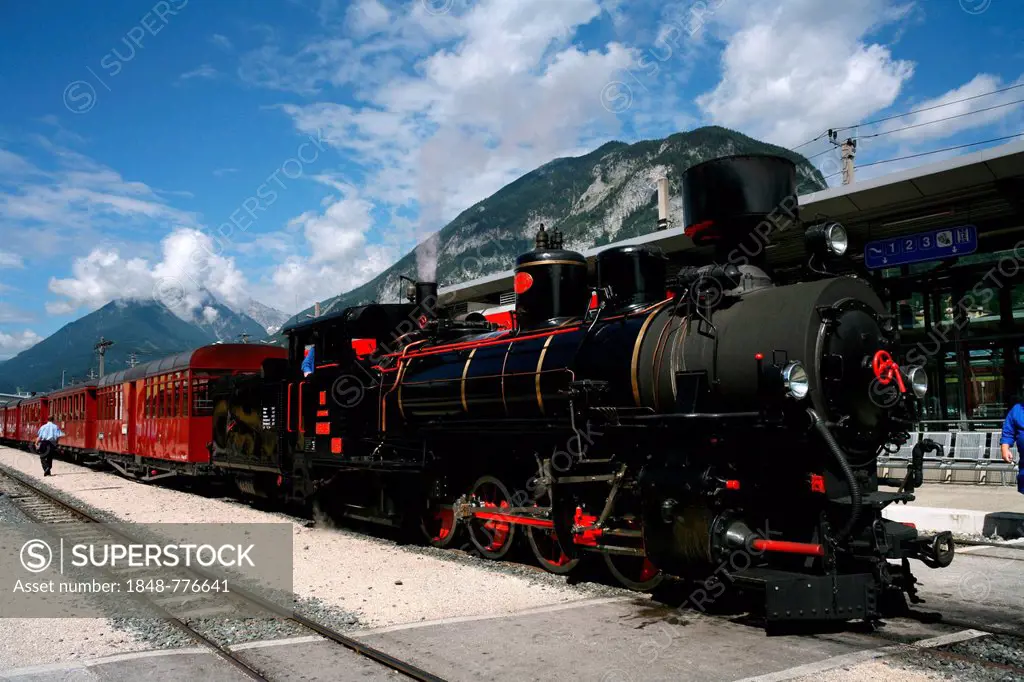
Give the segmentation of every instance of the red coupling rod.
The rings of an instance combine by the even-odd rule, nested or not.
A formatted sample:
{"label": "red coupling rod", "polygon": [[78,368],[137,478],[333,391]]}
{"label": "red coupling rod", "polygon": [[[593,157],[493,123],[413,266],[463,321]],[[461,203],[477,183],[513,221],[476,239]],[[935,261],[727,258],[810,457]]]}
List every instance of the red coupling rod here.
{"label": "red coupling rod", "polygon": [[472,516],[479,519],[522,525],[553,529],[554,525],[553,521],[549,520],[490,511],[478,510],[471,511]]}
{"label": "red coupling rod", "polygon": [[823,545],[817,544],[775,540],[755,539],[751,545],[752,549],[756,551],[765,551],[816,556],[824,556],[825,552]]}

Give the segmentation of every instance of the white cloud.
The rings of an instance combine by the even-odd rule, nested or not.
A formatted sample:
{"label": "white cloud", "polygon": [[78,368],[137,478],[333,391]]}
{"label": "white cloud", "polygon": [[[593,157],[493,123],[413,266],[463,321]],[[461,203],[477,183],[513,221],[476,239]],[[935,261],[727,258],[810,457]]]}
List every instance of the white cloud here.
{"label": "white cloud", "polygon": [[41,173],[37,168],[24,158],[10,151],[0,148],[0,176],[9,175],[13,176],[18,175],[33,175]]}
{"label": "white cloud", "polygon": [[13,356],[33,346],[43,340],[43,337],[31,330],[26,329],[21,332],[6,333],[0,330],[0,361]]}
{"label": "white cloud", "polygon": [[210,42],[224,50],[229,51],[233,50],[234,46],[232,42],[228,37],[221,34],[216,34],[216,33],[210,36]]}
{"label": "white cloud", "polygon": [[248,284],[232,259],[218,253],[218,247],[210,237],[196,229],[180,228],[168,235],[161,243],[160,259],[123,256],[117,248],[99,248],[73,261],[71,278],[50,278],[49,290],[58,297],[45,305],[50,314],[66,314],[82,308],[93,310],[116,298],[153,299],[164,304],[182,319],[191,320],[206,314],[202,309],[209,300],[208,292],[231,307],[239,308],[249,303]]}
{"label": "white cloud", "polygon": [[238,172],[238,169],[229,167],[230,168],[220,168],[213,170],[213,175],[216,177],[221,177]]}
{"label": "white cloud", "polygon": [[0,268],[23,268],[24,264],[22,258],[16,254],[6,251],[0,250]]}
{"label": "white cloud", "polygon": [[346,13],[346,21],[351,30],[358,35],[369,35],[385,29],[391,19],[391,12],[378,0],[358,0],[349,7]]}
{"label": "white cloud", "polygon": [[169,229],[179,226],[196,226],[196,214],[180,210],[168,204],[160,192],[141,182],[127,180],[115,171],[75,151],[55,144],[46,137],[30,137],[47,153],[41,160],[49,162],[45,168],[10,160],[13,153],[0,155],[0,160],[8,159],[9,174],[0,173],[0,221],[5,227],[5,247],[18,253],[31,251],[45,255],[74,250],[84,244],[92,246],[110,239],[126,240],[135,237],[142,230],[158,227]]}
{"label": "white cloud", "polygon": [[861,135],[879,132],[884,133],[887,142],[916,142],[946,138],[963,131],[991,125],[1016,116],[1024,109],[1024,103],[1019,102],[1024,96],[1024,89],[1015,89],[989,96],[977,96],[1003,89],[1009,86],[1024,83],[1024,75],[1011,84],[1005,83],[998,76],[987,74],[978,74],[972,80],[937,97],[905,105],[906,109],[920,112],[888,121],[870,130],[860,130]]}
{"label": "white cloud", "polygon": [[[0,301],[0,324],[26,323],[35,321],[36,317],[26,311],[4,301]],[[12,288],[0,283],[0,291],[4,291]]]}
{"label": "white cloud", "polygon": [[[600,106],[600,89],[615,73],[629,64],[633,53],[614,41],[599,49],[584,50],[571,42],[579,29],[599,16],[601,8],[597,0],[525,0],[516,3],[488,0],[441,15],[429,15],[422,3],[414,3],[405,15],[393,17],[376,47],[406,55],[406,68],[386,70],[387,79],[360,83],[357,102],[281,106],[301,132],[321,131],[327,141],[370,172],[361,192],[380,207],[416,209],[421,217],[410,234],[388,229],[389,246],[408,248],[442,226],[446,220],[530,170],[557,157],[575,153],[618,128],[618,120]],[[332,56],[320,40],[299,55],[316,55],[316,67],[294,72],[295,61],[286,64],[292,87],[310,92],[326,81],[336,85],[348,82],[357,64],[337,61],[355,54],[368,55],[367,46],[335,41],[338,52]],[[425,57],[417,59],[401,51],[411,45],[427,46]],[[283,87],[276,78],[268,87]]]}
{"label": "white cloud", "polygon": [[723,75],[716,88],[698,97],[696,102],[711,122],[742,130],[751,136],[782,145],[795,145],[812,138],[825,129],[861,120],[893,104],[915,69],[911,62],[894,58],[889,47],[870,41],[876,29],[906,17],[910,7],[881,0],[851,0],[840,4],[806,0],[758,0],[751,4],[723,3],[711,25],[727,37],[721,60]]}
{"label": "white cloud", "polygon": [[[267,282],[259,283],[255,290],[258,299],[278,308],[291,309],[296,305],[307,306],[362,284],[388,267],[399,254],[393,246],[369,243],[368,235],[374,223],[371,213],[373,204],[361,197],[356,189],[330,176],[316,176],[317,181],[334,188],[341,194],[326,198],[323,211],[308,211],[292,220],[284,231],[264,237],[264,244],[288,254],[283,262],[276,267]],[[306,258],[296,253],[295,241],[300,234],[311,254]]]}
{"label": "white cloud", "polygon": [[211,64],[203,64],[196,68],[196,69],[183,73],[179,76],[179,80],[188,80],[197,78],[202,79],[214,79],[220,74]]}

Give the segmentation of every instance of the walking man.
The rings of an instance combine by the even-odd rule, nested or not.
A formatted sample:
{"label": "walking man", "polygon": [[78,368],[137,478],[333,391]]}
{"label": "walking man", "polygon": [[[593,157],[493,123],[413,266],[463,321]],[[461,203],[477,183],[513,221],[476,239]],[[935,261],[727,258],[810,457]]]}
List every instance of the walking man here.
{"label": "walking man", "polygon": [[47,418],[47,422],[39,428],[35,445],[40,457],[44,473],[44,477],[51,475],[51,471],[53,455],[53,451],[61,437],[66,435],[54,422],[52,416]]}
{"label": "walking man", "polygon": [[[1010,448],[1015,444],[1018,453],[1024,453],[1024,403],[1017,401],[1007,415],[1004,421],[1000,442],[1002,459],[1007,463],[1014,463],[1014,454]],[[1024,493],[1024,457],[1019,461],[1017,480],[1019,493]]]}

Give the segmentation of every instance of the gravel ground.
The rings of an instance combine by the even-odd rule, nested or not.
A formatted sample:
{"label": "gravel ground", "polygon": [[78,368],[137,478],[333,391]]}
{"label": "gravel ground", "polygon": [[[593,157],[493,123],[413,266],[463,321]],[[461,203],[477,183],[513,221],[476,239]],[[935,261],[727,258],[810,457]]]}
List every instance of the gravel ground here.
{"label": "gravel ground", "polygon": [[[155,485],[146,485],[65,462],[54,461],[54,476],[44,480],[49,488],[69,494],[109,519],[142,523],[181,523],[218,520],[251,523],[293,523],[294,588],[305,614],[347,628],[371,628],[452,617],[507,614],[538,607],[599,596],[631,594],[620,589],[592,583],[569,585],[564,577],[555,576],[521,564],[490,562],[463,552],[404,545],[344,529],[328,528],[321,523],[308,528],[305,521],[279,513],[259,510],[230,499],[215,499]],[[43,482],[37,458],[9,448],[0,448],[0,464],[12,467]],[[288,631],[275,636],[291,636]]]}
{"label": "gravel ground", "polygon": [[871,661],[861,664],[828,670],[811,676],[797,678],[794,682],[863,682],[868,679],[877,682],[929,682],[935,680],[944,680],[949,678],[933,671],[924,671],[893,664],[886,661]]}
{"label": "gravel ground", "polygon": [[[0,649],[0,669],[47,663],[68,662],[151,648],[151,644],[145,640],[136,636],[134,628],[125,628],[114,619],[94,618],[90,619],[30,618],[0,618],[0,642],[5,643]],[[5,495],[0,495],[0,524],[28,523],[29,519]]]}
{"label": "gravel ground", "polygon": [[0,675],[3,669],[34,665],[85,660],[114,654],[144,650],[153,648],[151,644],[135,636],[135,632],[119,629],[114,621],[101,618],[90,619],[82,618],[69,619],[51,618],[0,618],[0,641],[4,642],[0,649]]}
{"label": "gravel ground", "polygon": [[13,502],[0,492],[0,524],[6,524],[29,523],[28,519]]}
{"label": "gravel ground", "polygon": [[1021,682],[1024,678],[1024,674],[1014,671],[1009,671],[986,666],[970,661],[945,658],[933,655],[926,652],[914,652],[894,658],[891,665],[920,674],[925,673],[935,675],[937,679],[954,679],[966,682]]}

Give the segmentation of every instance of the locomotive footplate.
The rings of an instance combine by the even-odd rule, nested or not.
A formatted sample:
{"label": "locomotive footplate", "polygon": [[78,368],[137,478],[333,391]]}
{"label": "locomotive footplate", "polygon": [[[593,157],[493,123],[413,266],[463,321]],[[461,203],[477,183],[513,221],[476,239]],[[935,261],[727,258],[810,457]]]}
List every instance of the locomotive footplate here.
{"label": "locomotive footplate", "polygon": [[765,617],[770,622],[802,620],[808,621],[823,620],[848,620],[869,619],[877,617],[877,594],[874,578],[870,573],[815,576],[764,568],[751,568],[729,574],[733,581],[743,588],[763,591],[765,598]]}

